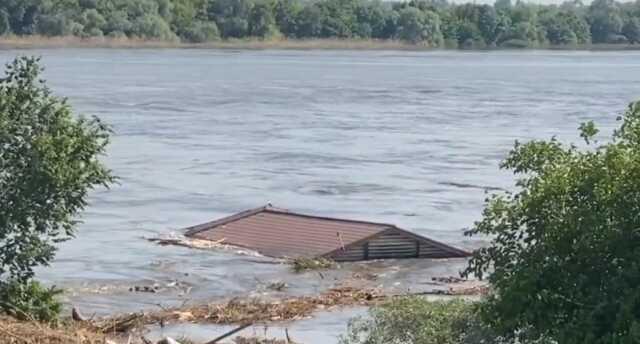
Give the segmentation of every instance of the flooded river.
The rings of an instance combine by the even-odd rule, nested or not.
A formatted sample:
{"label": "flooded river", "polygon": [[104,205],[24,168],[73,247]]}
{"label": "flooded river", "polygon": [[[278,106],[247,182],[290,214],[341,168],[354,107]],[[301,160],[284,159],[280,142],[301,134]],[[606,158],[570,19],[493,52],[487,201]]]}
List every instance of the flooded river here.
{"label": "flooded river", "polygon": [[[332,282],[307,275],[292,276],[285,266],[227,252],[212,252],[158,246],[141,239],[178,232],[184,227],[268,203],[300,212],[387,222],[468,249],[482,244],[482,240],[465,238],[461,233],[479,218],[486,191],[508,189],[512,184],[512,175],[498,170],[498,163],[515,141],[556,136],[563,140],[579,141],[576,129],[581,121],[596,120],[609,134],[617,116],[630,101],[640,97],[640,52],[400,52],[145,50],[58,50],[26,51],[42,56],[50,86],[82,113],[98,115],[113,126],[114,134],[106,162],[121,179],[112,189],[94,193],[77,239],[64,244],[53,266],[39,271],[39,278],[66,288],[69,303],[79,304],[89,313],[106,314],[197,300],[255,293],[266,281],[287,280],[290,294],[314,293]],[[430,273],[455,274],[459,264],[435,265],[429,262],[391,263],[395,272],[381,282],[407,289],[426,282]],[[168,291],[151,295],[129,292],[132,285],[159,284]],[[1,51],[4,62],[25,51]],[[319,336],[307,335],[329,344],[336,333]],[[330,329],[343,328],[344,321],[337,317]]]}

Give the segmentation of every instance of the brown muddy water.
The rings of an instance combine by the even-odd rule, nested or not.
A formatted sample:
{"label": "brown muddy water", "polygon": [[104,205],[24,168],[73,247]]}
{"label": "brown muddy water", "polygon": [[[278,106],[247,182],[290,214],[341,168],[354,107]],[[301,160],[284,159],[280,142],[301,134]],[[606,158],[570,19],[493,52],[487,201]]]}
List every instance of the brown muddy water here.
{"label": "brown muddy water", "polygon": [[[286,281],[286,294],[315,294],[362,269],[361,264],[349,265],[321,277],[315,273],[292,275],[287,267],[263,258],[174,247],[160,247],[141,238],[180,233],[181,228],[268,203],[314,214],[387,222],[469,250],[483,244],[482,238],[465,238],[462,231],[479,218],[486,192],[511,188],[512,175],[498,170],[498,163],[516,140],[555,137],[579,142],[576,129],[581,121],[596,120],[608,135],[628,102],[640,97],[640,52],[585,52],[533,51],[513,52],[271,51],[54,49],[0,52],[5,62],[22,53],[42,55],[47,77],[56,94],[67,97],[79,112],[98,115],[113,126],[115,132],[106,162],[121,179],[111,190],[94,192],[77,239],[64,244],[53,266],[38,271],[39,278],[67,289],[67,303],[81,306],[85,313],[103,315],[193,302],[266,293],[263,286],[273,281]],[[433,288],[431,276],[456,274],[464,262],[411,261],[374,263],[378,276],[369,284],[397,291]],[[303,332],[309,343],[332,343],[344,329],[350,310],[344,315],[325,315],[293,328],[292,337]],[[158,293],[131,292],[132,286],[158,286]]]}

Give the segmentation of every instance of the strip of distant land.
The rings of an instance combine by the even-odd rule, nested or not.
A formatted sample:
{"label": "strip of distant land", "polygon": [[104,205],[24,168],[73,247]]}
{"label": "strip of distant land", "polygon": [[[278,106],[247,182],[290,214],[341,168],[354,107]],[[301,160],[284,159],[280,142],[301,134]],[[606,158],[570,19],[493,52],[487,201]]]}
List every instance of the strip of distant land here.
{"label": "strip of distant land", "polygon": [[[66,36],[50,37],[34,35],[24,36],[15,36],[11,35],[0,37],[0,49],[5,49],[94,48],[134,49],[205,49],[276,50],[396,50],[419,51],[449,50],[478,51],[507,50],[503,48],[449,48],[445,47],[435,48],[418,44],[413,44],[398,40],[350,39],[275,39],[271,40],[257,39],[244,39],[222,40],[203,43],[192,43],[176,41],[153,40],[130,38],[114,38],[102,37],[84,38],[73,36]],[[566,45],[542,46],[527,48],[514,48],[518,50],[546,49],[551,50],[581,50],[606,51],[640,50],[640,44],[586,44],[582,45]]]}

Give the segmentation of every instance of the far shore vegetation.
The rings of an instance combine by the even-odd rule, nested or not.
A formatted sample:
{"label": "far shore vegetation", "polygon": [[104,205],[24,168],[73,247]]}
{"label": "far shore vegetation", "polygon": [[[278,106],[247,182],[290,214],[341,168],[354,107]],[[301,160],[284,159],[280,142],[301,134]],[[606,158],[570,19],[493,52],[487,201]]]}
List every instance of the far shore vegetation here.
{"label": "far shore vegetation", "polygon": [[[0,49],[61,49],[65,48],[94,49],[205,49],[238,50],[343,50],[380,51],[388,50],[405,51],[445,51],[450,49],[469,51],[499,51],[522,50],[522,48],[506,47],[465,48],[449,47],[443,47],[437,48],[414,44],[396,39],[380,40],[382,39],[340,38],[318,38],[302,39],[292,38],[264,39],[251,37],[239,39],[222,39],[214,41],[196,43],[183,41],[167,41],[134,37],[130,38],[61,36],[55,37],[36,35],[24,36],[6,35],[0,37]],[[584,44],[580,45],[547,45],[530,49],[545,50],[572,51],[625,51],[640,50],[640,44]]]}
{"label": "far shore vegetation", "polygon": [[619,2],[612,0],[596,0],[587,5],[578,0],[567,1],[557,5],[541,5],[522,1],[498,0],[492,5],[450,3],[445,0],[382,1],[374,0],[75,0],[0,0],[0,47],[197,47],[263,49],[273,48],[290,49],[494,49],[498,48],[623,49],[635,48],[640,39],[640,2]]}

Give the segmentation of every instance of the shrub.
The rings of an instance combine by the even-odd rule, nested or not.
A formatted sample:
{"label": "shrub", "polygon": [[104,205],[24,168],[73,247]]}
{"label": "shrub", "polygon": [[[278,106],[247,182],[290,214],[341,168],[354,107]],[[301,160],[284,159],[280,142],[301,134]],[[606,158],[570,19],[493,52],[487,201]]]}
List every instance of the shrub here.
{"label": "shrub", "polygon": [[156,15],[147,15],[137,18],[133,25],[132,30],[134,35],[142,38],[151,39],[167,40],[171,41],[176,39],[175,35],[172,31],[170,27],[164,19]]}
{"label": "shrub", "polygon": [[127,36],[124,32],[120,31],[112,31],[108,33],[107,37],[116,39],[120,39],[127,38]]}
{"label": "shrub", "polygon": [[249,30],[249,24],[247,20],[241,18],[235,17],[231,17],[233,18],[228,18],[224,20],[222,24],[223,34],[225,38],[238,38],[247,37]]}
{"label": "shrub", "polygon": [[444,40],[440,28],[440,20],[437,13],[430,11],[423,11],[414,7],[408,7],[400,11],[400,15],[398,21],[398,34],[399,38],[414,44],[422,44],[431,47],[435,47],[442,46]]}
{"label": "shrub", "polygon": [[109,128],[96,118],[88,119],[75,115],[65,100],[53,96],[50,90],[40,78],[41,69],[37,58],[22,57],[7,66],[6,76],[0,80],[0,230],[0,301],[2,310],[17,316],[48,321],[60,310],[53,297],[58,293],[53,289],[44,289],[36,282],[31,281],[34,267],[48,264],[54,257],[57,244],[73,237],[77,222],[76,218],[87,204],[88,192],[97,186],[108,186],[114,179],[109,171],[99,160],[109,141]]}
{"label": "shrub", "polygon": [[510,39],[501,43],[500,46],[506,48],[525,48],[529,47],[529,43],[527,40],[519,39]]}
{"label": "shrub", "polygon": [[63,36],[69,34],[69,28],[68,23],[65,17],[60,15],[43,15],[38,18],[36,29],[38,33],[47,36]]}
{"label": "shrub", "polygon": [[127,13],[123,11],[116,11],[109,13],[106,17],[104,25],[104,32],[109,35],[113,32],[119,32],[126,33],[132,30],[132,25],[129,19]]}
{"label": "shrub", "polygon": [[96,28],[91,28],[84,33],[83,37],[103,37],[103,33],[100,29]]}
{"label": "shrub", "polygon": [[350,321],[347,334],[341,337],[340,344],[449,344],[478,343],[499,343],[495,337],[491,336],[490,331],[479,323],[475,315],[475,304],[460,300],[448,301],[430,301],[420,297],[401,297],[370,310],[368,317],[356,318]]}
{"label": "shrub", "polygon": [[368,316],[353,319],[349,322],[347,334],[341,337],[340,344],[559,344],[549,339],[540,336],[529,330],[518,330],[510,337],[501,336],[482,320],[478,312],[478,306],[483,303],[467,301],[460,299],[431,301],[421,297],[413,296],[407,296],[394,299],[382,305],[371,309]]}
{"label": "shrub", "polygon": [[210,41],[214,41],[220,39],[220,36],[218,28],[215,22],[195,22],[182,33],[182,37],[186,40],[190,42],[197,43],[201,43]]}
{"label": "shrub", "polygon": [[36,281],[29,281],[25,283],[20,281],[12,280],[0,284],[0,308],[4,313],[21,320],[32,320],[51,323],[56,322],[62,309],[62,305],[56,298],[62,291],[54,287],[46,288]]}
{"label": "shrub", "polygon": [[84,26],[77,22],[73,21],[69,23],[69,27],[68,29],[71,34],[75,36],[82,36],[84,32]]}
{"label": "shrub", "polygon": [[487,200],[482,220],[477,223],[469,234],[481,234],[491,238],[490,245],[475,252],[466,273],[481,276],[487,275],[496,293],[481,306],[483,318],[502,333],[508,334],[526,327],[538,335],[546,335],[564,344],[636,343],[640,341],[640,291],[637,287],[640,281],[640,170],[640,102],[630,104],[611,140],[603,145],[594,139],[598,131],[592,121],[579,126],[586,145],[584,149],[560,143],[555,139],[516,144],[501,166],[517,175],[517,192],[494,195]]}

